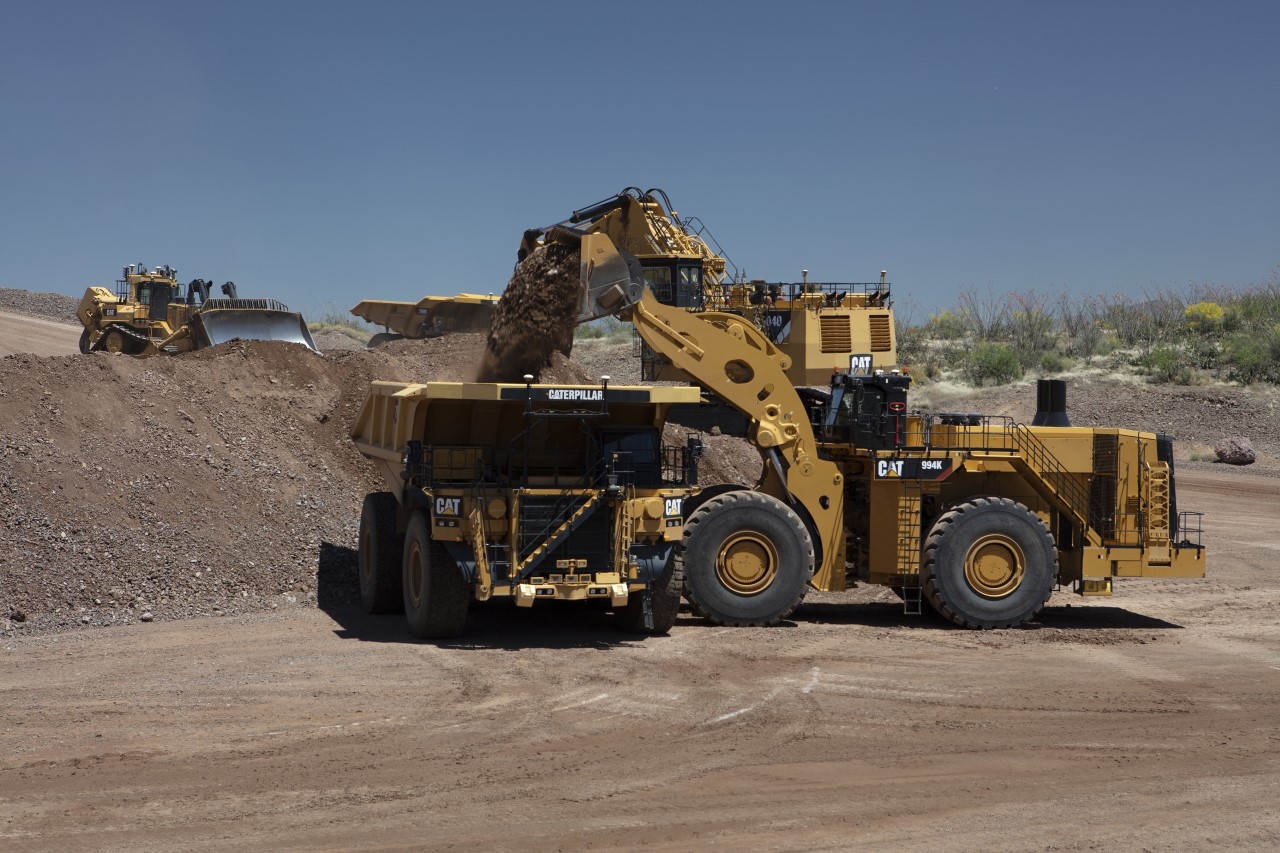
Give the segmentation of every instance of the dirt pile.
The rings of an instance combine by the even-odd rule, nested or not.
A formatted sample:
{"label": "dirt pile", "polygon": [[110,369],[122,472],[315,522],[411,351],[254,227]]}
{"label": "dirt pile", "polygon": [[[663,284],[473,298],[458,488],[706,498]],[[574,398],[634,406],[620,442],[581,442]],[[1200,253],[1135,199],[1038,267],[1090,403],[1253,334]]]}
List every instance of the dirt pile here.
{"label": "dirt pile", "polygon": [[266,609],[328,595],[353,600],[355,529],[364,492],[382,486],[347,434],[372,378],[413,381],[452,380],[481,354],[482,335],[453,335],[430,343],[400,341],[380,348],[317,355],[298,345],[268,342],[237,342],[172,358],[136,359],[105,354],[56,357],[16,356],[0,360],[0,527],[7,544],[0,552],[0,629],[113,623]]}
{"label": "dirt pile", "polygon": [[55,320],[80,325],[75,313],[81,298],[57,293],[36,293],[24,290],[0,287],[0,310]]}
{"label": "dirt pile", "polygon": [[567,356],[571,353],[580,298],[580,255],[577,250],[557,243],[549,243],[534,251],[518,265],[494,311],[485,352],[476,380],[483,382],[520,382],[527,373],[537,378],[549,366],[552,353],[557,351]]}

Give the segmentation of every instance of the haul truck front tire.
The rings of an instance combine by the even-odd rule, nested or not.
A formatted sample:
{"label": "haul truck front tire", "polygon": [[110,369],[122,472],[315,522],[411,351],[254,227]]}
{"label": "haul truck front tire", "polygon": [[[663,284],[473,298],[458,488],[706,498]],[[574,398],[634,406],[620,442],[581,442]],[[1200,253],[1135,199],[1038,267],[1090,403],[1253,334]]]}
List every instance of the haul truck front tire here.
{"label": "haul truck front tire", "polygon": [[372,614],[397,613],[403,611],[402,568],[402,542],[396,530],[398,503],[390,492],[375,492],[365,496],[360,520],[358,561],[361,599],[366,612]]}
{"label": "haul truck front tire", "polygon": [[733,626],[762,626],[776,623],[790,615],[803,599],[814,569],[815,555],[811,537],[801,518],[783,502],[759,492],[735,491],[707,500],[686,522],[683,562],[686,594],[696,611],[714,623]]}
{"label": "haul truck front tire", "polygon": [[617,610],[614,617],[622,630],[632,633],[666,634],[673,627],[678,615],[683,584],[683,571],[680,562],[673,557],[649,591],[653,620],[652,631],[644,626],[643,591],[630,594],[627,604]]}
{"label": "haul truck front tire", "polygon": [[441,544],[431,539],[429,523],[421,512],[414,512],[410,520],[404,542],[402,573],[404,610],[410,633],[421,639],[450,638],[460,636],[464,629],[470,597],[470,589],[464,577]]}
{"label": "haul truck front tire", "polygon": [[1042,520],[1022,504],[1005,498],[981,497],[956,505],[937,518],[924,543],[922,565],[922,590],[935,610],[954,624],[970,628],[999,628],[1016,626],[1033,618],[1049,599],[1057,574],[1056,546]]}

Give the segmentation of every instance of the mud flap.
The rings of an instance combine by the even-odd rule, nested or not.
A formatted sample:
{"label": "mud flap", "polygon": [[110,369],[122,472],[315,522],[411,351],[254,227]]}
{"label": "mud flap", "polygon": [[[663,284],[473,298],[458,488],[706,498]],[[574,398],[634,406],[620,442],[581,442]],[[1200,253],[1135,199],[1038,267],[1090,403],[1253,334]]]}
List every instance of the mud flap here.
{"label": "mud flap", "polygon": [[299,313],[269,309],[210,309],[193,314],[189,321],[198,349],[237,339],[281,341],[301,344],[318,353],[318,350],[303,317]]}

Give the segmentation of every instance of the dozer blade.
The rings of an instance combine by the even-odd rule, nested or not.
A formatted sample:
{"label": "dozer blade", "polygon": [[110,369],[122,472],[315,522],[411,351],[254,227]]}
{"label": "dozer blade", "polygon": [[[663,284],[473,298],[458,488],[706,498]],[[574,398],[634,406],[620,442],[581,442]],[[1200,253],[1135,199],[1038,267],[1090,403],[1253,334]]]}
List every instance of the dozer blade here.
{"label": "dozer blade", "polygon": [[546,240],[579,247],[581,259],[580,273],[582,296],[577,318],[579,324],[595,319],[616,314],[639,301],[643,295],[645,284],[642,266],[635,257],[617,248],[609,237],[603,234],[587,234],[564,227],[554,227],[547,232]]}
{"label": "dozer blade", "polygon": [[192,315],[189,322],[198,348],[211,346],[236,339],[282,341],[302,344],[315,352],[319,352],[302,315],[296,312],[268,309],[227,308],[205,310]]}

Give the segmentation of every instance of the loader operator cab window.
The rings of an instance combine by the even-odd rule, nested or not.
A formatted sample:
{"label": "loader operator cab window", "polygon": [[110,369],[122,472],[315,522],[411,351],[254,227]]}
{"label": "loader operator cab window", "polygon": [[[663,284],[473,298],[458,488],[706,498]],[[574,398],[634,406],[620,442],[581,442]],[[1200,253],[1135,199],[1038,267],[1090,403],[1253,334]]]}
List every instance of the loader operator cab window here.
{"label": "loader operator cab window", "polygon": [[667,261],[646,262],[644,273],[646,282],[660,303],[685,308],[703,308],[702,277],[702,267],[700,262],[691,263],[686,260],[679,263]]}
{"label": "loader operator cab window", "polygon": [[672,304],[674,295],[673,291],[671,271],[670,267],[664,266],[646,267],[644,271],[645,282],[659,302],[665,304]]}

